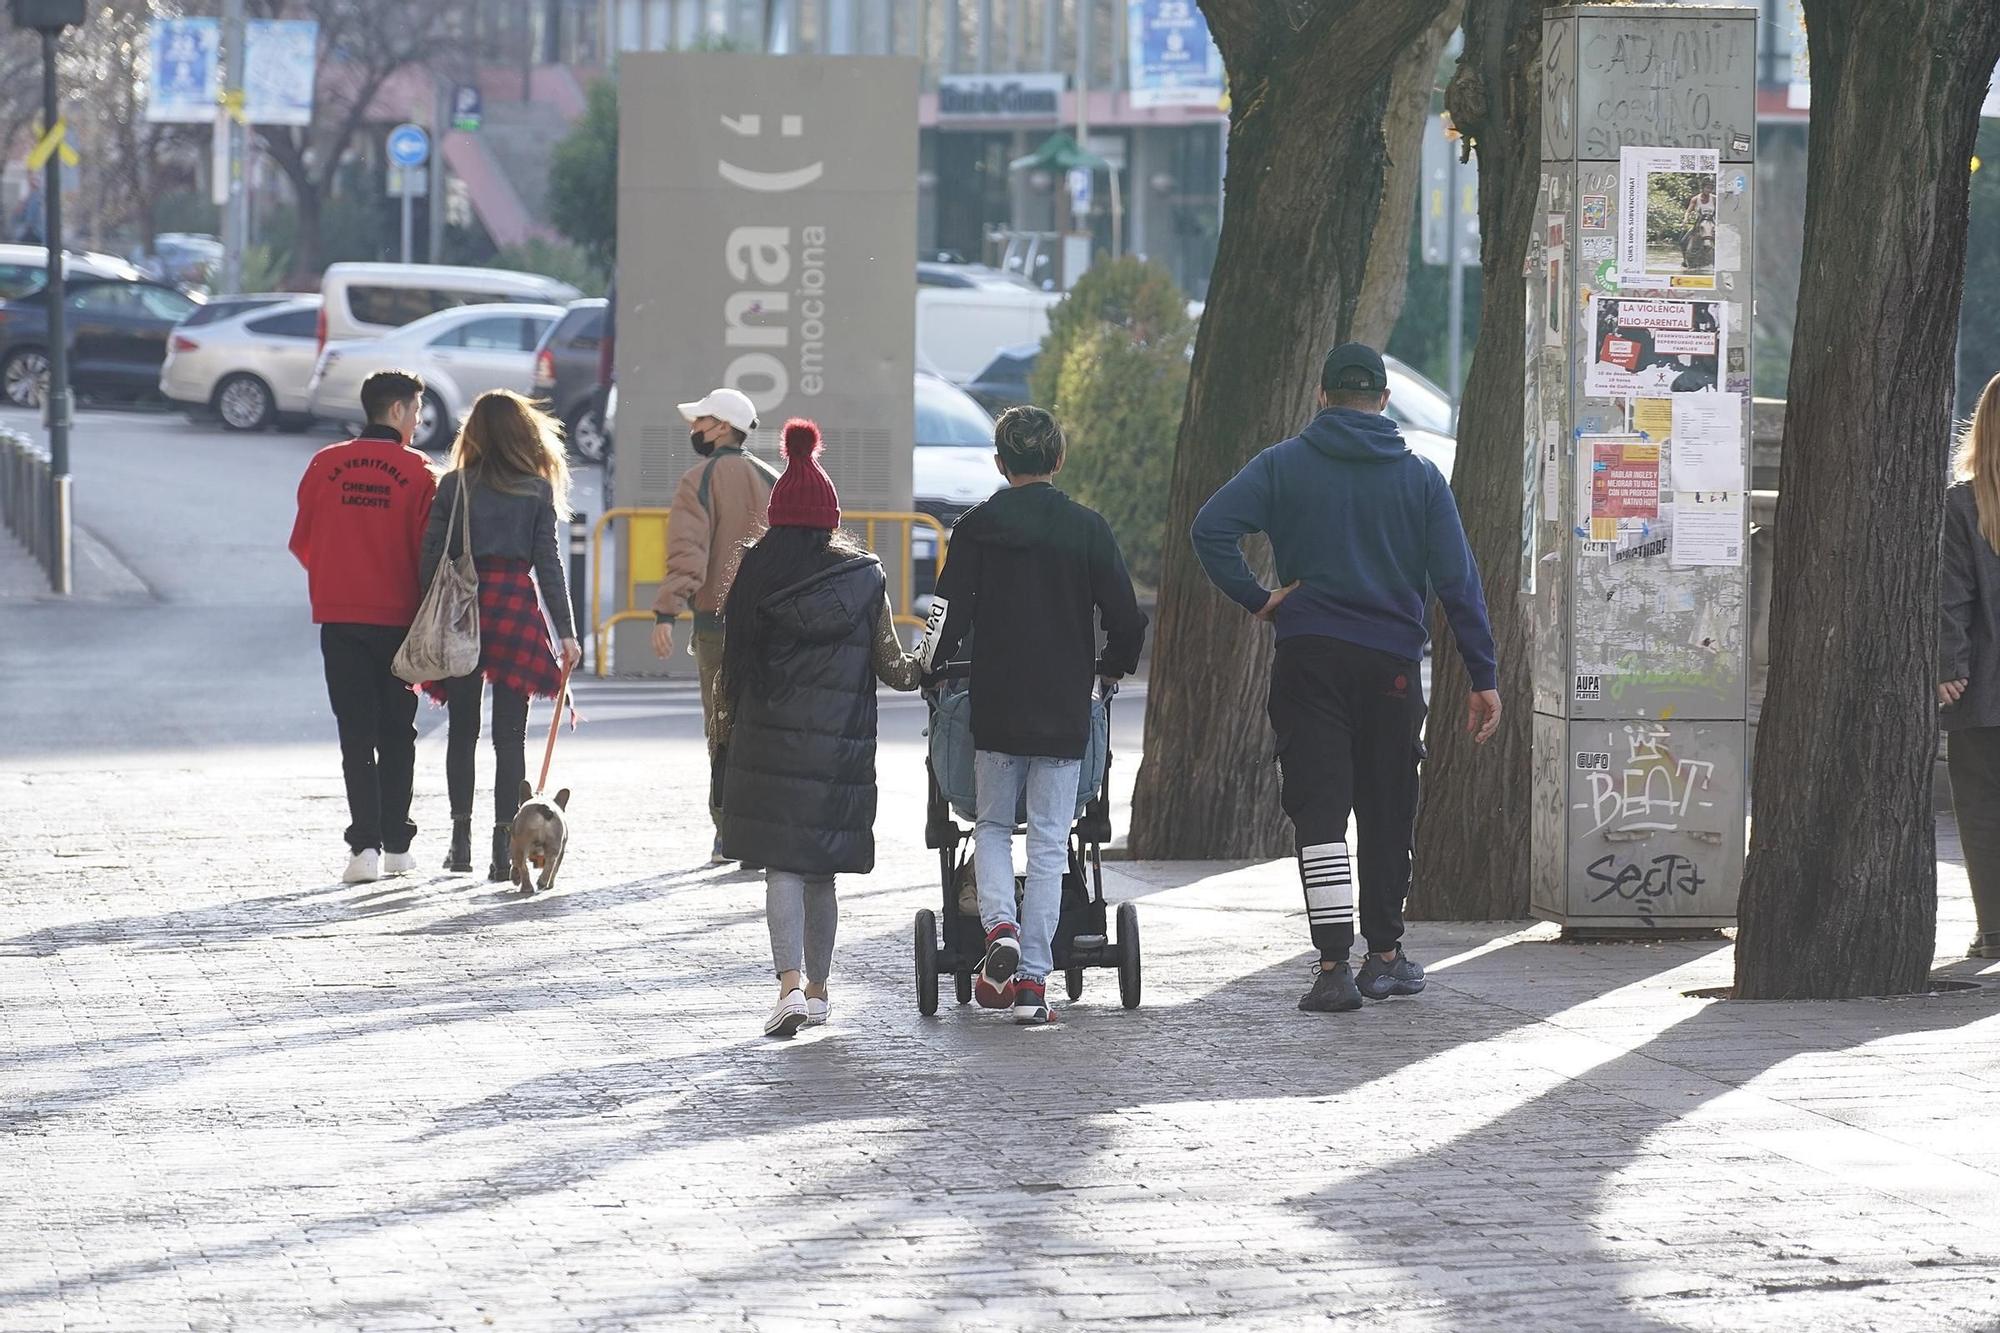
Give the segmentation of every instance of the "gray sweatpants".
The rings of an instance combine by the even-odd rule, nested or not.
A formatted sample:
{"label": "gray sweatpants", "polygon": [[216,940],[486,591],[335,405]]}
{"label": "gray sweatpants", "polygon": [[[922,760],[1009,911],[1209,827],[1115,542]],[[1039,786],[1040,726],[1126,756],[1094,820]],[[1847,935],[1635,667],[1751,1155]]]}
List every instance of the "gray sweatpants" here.
{"label": "gray sweatpants", "polygon": [[803,971],[809,983],[822,984],[828,979],[837,925],[838,911],[832,875],[808,877],[773,869],[767,871],[767,918],[775,972]]}

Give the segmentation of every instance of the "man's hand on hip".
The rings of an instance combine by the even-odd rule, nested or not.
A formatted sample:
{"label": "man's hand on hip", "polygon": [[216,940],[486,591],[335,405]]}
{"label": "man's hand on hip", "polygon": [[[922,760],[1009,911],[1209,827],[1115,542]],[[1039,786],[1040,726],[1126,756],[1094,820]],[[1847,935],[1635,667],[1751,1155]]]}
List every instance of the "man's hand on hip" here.
{"label": "man's hand on hip", "polygon": [[1502,712],[1501,698],[1497,690],[1471,691],[1468,698],[1466,731],[1473,735],[1476,744],[1484,745],[1497,731]]}
{"label": "man's hand on hip", "polygon": [[1284,600],[1301,585],[1295,581],[1270,593],[1263,607],[1252,615],[1258,621],[1268,622],[1273,620]]}
{"label": "man's hand on hip", "polygon": [[660,621],[655,624],[652,634],[652,648],[658,658],[664,661],[671,658],[674,645],[672,626],[672,621]]}

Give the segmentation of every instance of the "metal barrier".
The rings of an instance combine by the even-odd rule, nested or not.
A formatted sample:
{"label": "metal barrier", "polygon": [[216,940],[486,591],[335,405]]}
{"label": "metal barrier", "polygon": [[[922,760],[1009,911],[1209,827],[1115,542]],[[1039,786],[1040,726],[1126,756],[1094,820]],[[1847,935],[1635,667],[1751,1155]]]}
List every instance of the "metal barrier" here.
{"label": "metal barrier", "polygon": [[[658,520],[663,547],[671,515],[670,508],[644,507],[610,508],[599,518],[592,531],[589,557],[591,634],[595,674],[601,678],[607,674],[609,634],[619,623],[654,620],[650,606],[638,606],[638,586],[656,580],[640,578],[633,561],[628,558],[622,598],[609,616],[600,615],[602,574],[606,564],[604,540],[610,525],[619,520]],[[884,556],[876,537],[880,528],[888,525],[900,530],[928,527],[937,535],[937,566],[941,570],[950,531],[932,515],[916,512],[852,511],[844,513],[842,526],[860,534],[864,546],[879,557]],[[907,533],[897,553],[896,573],[889,580],[895,624],[922,629],[925,619],[912,613],[915,559]],[[676,619],[692,621],[692,614],[683,612]]]}
{"label": "metal barrier", "polygon": [[69,568],[69,478],[54,476],[50,459],[42,444],[12,431],[0,431],[0,513],[8,529],[27,547],[58,592],[67,593],[65,574]]}

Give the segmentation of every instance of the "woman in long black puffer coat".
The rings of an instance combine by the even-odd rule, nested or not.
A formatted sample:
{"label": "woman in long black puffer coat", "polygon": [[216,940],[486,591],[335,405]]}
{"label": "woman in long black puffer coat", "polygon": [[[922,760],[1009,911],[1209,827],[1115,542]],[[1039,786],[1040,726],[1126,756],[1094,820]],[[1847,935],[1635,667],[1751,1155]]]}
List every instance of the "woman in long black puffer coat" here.
{"label": "woman in long black puffer coat", "polygon": [[841,507],[833,484],[817,461],[822,449],[816,425],[794,419],[783,430],[787,469],[770,492],[768,532],[745,553],[724,609],[725,642],[715,729],[721,848],[727,858],[767,868],[767,919],[780,995],[763,1028],[767,1035],[787,1037],[830,1016],[827,984],[837,922],[834,876],[874,869],[876,682],[907,692],[919,684],[919,661],[904,651],[896,634],[880,562],[839,529]]}

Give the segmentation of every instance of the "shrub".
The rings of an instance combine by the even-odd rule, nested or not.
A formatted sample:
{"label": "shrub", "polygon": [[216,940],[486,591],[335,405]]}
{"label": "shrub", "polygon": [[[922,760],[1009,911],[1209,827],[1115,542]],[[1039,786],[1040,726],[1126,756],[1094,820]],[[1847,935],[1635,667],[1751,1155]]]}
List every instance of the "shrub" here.
{"label": "shrub", "polygon": [[599,266],[608,269],[615,260],[617,241],[618,148],[619,109],[617,85],[609,79],[599,79],[588,89],[586,113],[555,147],[549,174],[550,208],[555,226],[569,239],[585,249]]}
{"label": "shrub", "polygon": [[1057,384],[1072,345],[1104,324],[1122,328],[1131,339],[1146,342],[1176,342],[1184,348],[1192,337],[1192,324],[1186,313],[1186,300],[1167,269],[1158,263],[1129,256],[1113,259],[1100,258],[1050,311],[1050,326],[1029,385],[1032,400],[1062,416],[1064,409]]}
{"label": "shrub", "polygon": [[1186,336],[1141,342],[1116,325],[1101,323],[1072,342],[1059,370],[1055,395],[1070,448],[1060,485],[1104,515],[1116,535],[1135,579],[1144,586],[1157,587],[1174,454],[1189,375]]}

